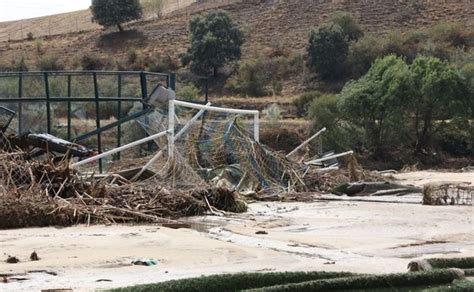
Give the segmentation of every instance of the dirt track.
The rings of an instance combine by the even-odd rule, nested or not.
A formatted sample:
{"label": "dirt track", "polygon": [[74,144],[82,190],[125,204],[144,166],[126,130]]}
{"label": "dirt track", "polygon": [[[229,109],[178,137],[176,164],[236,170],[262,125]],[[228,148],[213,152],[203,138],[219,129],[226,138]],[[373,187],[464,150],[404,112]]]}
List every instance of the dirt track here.
{"label": "dirt track", "polygon": [[[22,273],[33,270],[44,270],[57,272],[57,276],[44,273],[31,273],[18,277],[29,278],[25,281],[0,284],[0,290],[11,291],[25,290],[32,291],[48,288],[74,288],[87,291],[96,288],[117,287],[208,274],[245,271],[304,270],[348,271],[374,273],[403,272],[411,259],[417,257],[447,257],[474,256],[474,242],[472,206],[423,206],[413,201],[413,197],[404,203],[352,202],[348,201],[322,201],[311,203],[251,203],[249,213],[230,217],[198,217],[190,219],[194,229],[172,229],[156,226],[80,226],[62,229],[50,228],[0,231],[0,252],[17,256],[23,261],[17,264],[0,263],[0,273]],[[130,264],[133,259],[158,259],[158,264],[152,267],[134,266]],[[42,259],[37,262],[29,262],[28,257],[34,249]],[[463,180],[473,181],[473,174],[462,174]],[[267,231],[268,235],[256,235],[261,230]],[[415,178],[420,172],[407,177]]]}

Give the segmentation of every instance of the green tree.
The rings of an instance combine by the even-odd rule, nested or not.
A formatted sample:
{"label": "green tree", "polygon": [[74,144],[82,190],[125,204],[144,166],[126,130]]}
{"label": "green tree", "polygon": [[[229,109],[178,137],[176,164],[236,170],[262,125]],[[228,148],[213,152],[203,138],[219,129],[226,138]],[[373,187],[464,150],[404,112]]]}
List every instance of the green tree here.
{"label": "green tree", "polygon": [[383,150],[385,145],[389,144],[389,139],[402,128],[403,116],[404,115],[403,106],[411,92],[412,88],[410,71],[408,66],[402,58],[391,55],[382,59],[378,59],[364,76],[358,80],[349,82],[343,89],[339,95],[340,101],[339,105],[342,113],[350,122],[363,128],[366,133],[365,143],[377,152]]}
{"label": "green tree", "polygon": [[140,19],[142,16],[142,8],[140,4],[139,0],[92,0],[92,4],[90,8],[93,16],[93,20],[104,27],[115,26],[122,32],[123,28],[121,24],[134,20]]}
{"label": "green tree", "polygon": [[240,59],[241,53],[241,47],[243,43],[243,34],[239,29],[232,21],[225,11],[210,11],[206,16],[196,16],[190,21],[191,45],[187,52],[182,58],[182,62],[185,66],[190,64],[191,71],[197,74],[203,74],[207,75],[211,73],[216,77],[219,68],[226,64],[227,62]]}
{"label": "green tree", "polygon": [[322,95],[315,99],[309,104],[308,111],[308,116],[311,120],[311,132],[316,132],[326,126],[327,130],[322,136],[323,144],[326,148],[338,151],[345,151],[350,148],[354,149],[361,137],[360,133],[356,127],[347,123],[338,106],[338,96],[331,94],[325,94],[327,95]]}
{"label": "green tree", "polygon": [[340,26],[332,23],[320,25],[317,31],[311,31],[309,39],[309,45],[307,49],[308,57],[308,64],[309,68],[319,74],[322,79],[335,79],[343,73],[348,52],[348,43]]}
{"label": "green tree", "polygon": [[357,22],[350,13],[342,11],[337,11],[331,16],[330,20],[331,22],[340,26],[345,36],[348,41],[356,41],[361,38],[364,34],[361,28]]}
{"label": "green tree", "polygon": [[461,75],[459,71],[449,64],[433,57],[417,57],[410,67],[411,73],[414,83],[413,88],[413,92],[409,108],[410,108],[414,117],[414,129],[416,136],[416,153],[419,154],[426,148],[431,146],[430,144],[433,134],[437,132],[446,120],[453,118],[453,116],[461,114],[469,114],[472,97],[464,78]]}

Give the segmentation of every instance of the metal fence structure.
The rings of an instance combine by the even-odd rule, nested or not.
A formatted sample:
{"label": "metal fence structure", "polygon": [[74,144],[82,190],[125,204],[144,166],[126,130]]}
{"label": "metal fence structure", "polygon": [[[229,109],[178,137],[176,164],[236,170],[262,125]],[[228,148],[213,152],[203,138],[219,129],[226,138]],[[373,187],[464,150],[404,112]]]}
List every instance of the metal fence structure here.
{"label": "metal fence structure", "polygon": [[[16,113],[16,116],[9,130],[19,133],[23,133],[28,131],[43,132],[56,135],[67,140],[79,142],[94,138],[93,144],[99,153],[103,151],[102,134],[112,129],[116,132],[115,145],[111,145],[109,140],[107,147],[120,147],[122,143],[122,125],[144,115],[151,110],[144,101],[155,87],[159,85],[175,89],[176,75],[172,74],[125,71],[118,72],[112,71],[51,71],[47,72],[8,72],[0,73],[0,104]],[[73,133],[73,126],[79,119],[86,123],[79,132]],[[135,106],[135,110],[131,109]]]}

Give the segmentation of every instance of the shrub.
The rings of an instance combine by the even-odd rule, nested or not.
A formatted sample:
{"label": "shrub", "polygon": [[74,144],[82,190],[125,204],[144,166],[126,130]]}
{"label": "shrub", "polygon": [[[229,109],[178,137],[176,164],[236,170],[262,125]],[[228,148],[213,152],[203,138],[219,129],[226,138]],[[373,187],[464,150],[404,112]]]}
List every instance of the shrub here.
{"label": "shrub", "polygon": [[190,68],[193,73],[207,75],[211,73],[216,76],[219,68],[230,61],[236,60],[240,59],[241,53],[241,46],[243,43],[243,34],[232,21],[225,11],[210,11],[206,16],[196,16],[190,21],[191,41],[191,45],[187,52],[182,58],[182,62],[184,66],[190,64]]}
{"label": "shrub", "polygon": [[362,37],[364,34],[360,26],[350,13],[342,11],[337,11],[330,17],[330,21],[335,24],[336,24],[341,28],[343,33],[348,41],[355,41]]}
{"label": "shrub", "polygon": [[190,84],[179,87],[176,93],[178,99],[188,101],[199,101],[200,93],[199,89],[193,85]]}
{"label": "shrub", "polygon": [[443,125],[437,133],[434,139],[436,144],[444,151],[450,154],[455,155],[459,155],[470,156],[474,155],[474,131],[471,129],[474,127],[468,119],[463,117],[456,117],[447,123]]}
{"label": "shrub", "polygon": [[307,115],[309,107],[313,101],[321,96],[321,93],[318,91],[311,91],[305,93],[301,95],[293,101],[293,103],[296,108],[296,112],[297,116],[302,117],[306,115]]}
{"label": "shrub", "polygon": [[343,73],[348,51],[348,43],[340,26],[332,23],[324,24],[319,27],[317,31],[310,32],[309,45],[307,49],[308,57],[308,67],[315,72],[319,74],[322,79],[336,79]]}
{"label": "shrub", "polygon": [[95,55],[88,55],[86,54],[82,56],[81,61],[81,66],[83,70],[102,70],[105,66],[104,62],[99,56]]}
{"label": "shrub", "polygon": [[164,0],[145,0],[141,2],[145,10],[146,11],[154,16],[154,17],[161,18],[163,14]]}
{"label": "shrub", "polygon": [[57,71],[64,70],[64,65],[60,62],[58,57],[55,55],[52,54],[48,55],[42,56],[37,59],[36,66],[38,70],[43,71]]}
{"label": "shrub", "polygon": [[459,23],[450,23],[442,22],[430,29],[429,33],[432,40],[437,43],[446,43],[454,47],[463,47],[468,46],[470,42],[469,29],[463,25]]}
{"label": "shrub", "polygon": [[33,40],[34,38],[34,34],[32,32],[28,32],[27,35],[27,40]]}
{"label": "shrub", "polygon": [[266,120],[268,120],[269,123],[271,127],[276,127],[278,124],[281,118],[281,109],[279,105],[275,103],[273,103],[265,109],[262,112]]}
{"label": "shrub", "polygon": [[360,39],[356,42],[352,42],[349,48],[348,60],[348,64],[350,67],[353,74],[357,77],[364,75],[369,69],[372,65],[375,60],[384,56],[385,52],[384,53],[383,45],[379,37],[372,35],[367,35]]}
{"label": "shrub", "polygon": [[14,62],[14,70],[20,72],[24,72],[29,71],[29,68],[27,64],[24,56],[21,56],[19,60]]}
{"label": "shrub", "polygon": [[326,126],[327,130],[322,136],[323,145],[329,149],[333,149],[337,151],[344,151],[350,148],[353,148],[357,146],[361,136],[359,129],[350,125],[344,121],[343,116],[338,107],[338,99],[336,95],[329,94],[327,95],[323,95],[313,100],[308,107],[308,117],[312,120],[311,132],[316,132]]}
{"label": "shrub", "polygon": [[263,61],[260,59],[254,59],[241,63],[239,67],[239,71],[237,76],[228,80],[226,84],[226,88],[234,92],[237,92],[243,95],[257,97],[264,96],[268,94],[266,87],[268,84],[268,77],[263,67]]}
{"label": "shrub", "polygon": [[177,62],[168,54],[167,54],[163,57],[159,54],[155,54],[154,56],[147,58],[145,58],[145,63],[147,67],[147,70],[151,72],[170,72],[176,70],[179,66]]}

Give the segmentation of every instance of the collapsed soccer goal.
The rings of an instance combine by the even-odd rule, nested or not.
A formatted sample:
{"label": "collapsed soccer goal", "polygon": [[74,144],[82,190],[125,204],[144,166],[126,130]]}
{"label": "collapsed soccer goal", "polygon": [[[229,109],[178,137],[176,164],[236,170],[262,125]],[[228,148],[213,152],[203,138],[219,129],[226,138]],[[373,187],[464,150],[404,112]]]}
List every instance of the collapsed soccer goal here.
{"label": "collapsed soccer goal", "polygon": [[137,121],[146,131],[149,136],[84,160],[72,164],[72,167],[77,168],[105,157],[151,141],[156,144],[158,151],[140,160],[140,165],[130,180],[138,180],[144,173],[153,172],[150,180],[169,189],[190,189],[210,185],[242,191],[249,190],[295,191],[301,191],[306,185],[302,179],[308,167],[288,159],[282,154],[274,151],[259,143],[259,132],[260,126],[259,111],[218,107],[207,104],[198,104],[175,99],[173,91],[163,88],[152,94],[148,102],[155,109]]}

